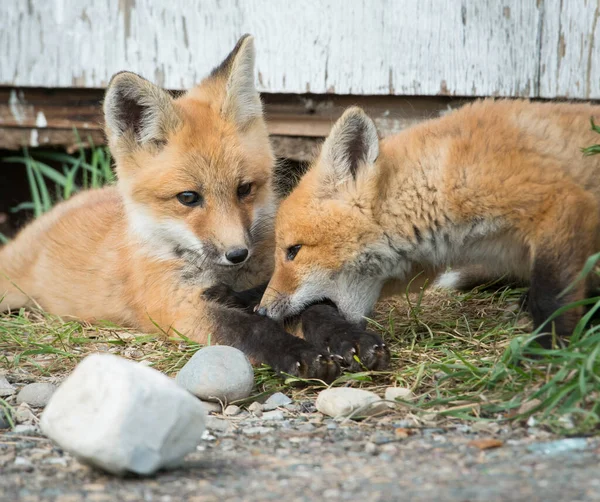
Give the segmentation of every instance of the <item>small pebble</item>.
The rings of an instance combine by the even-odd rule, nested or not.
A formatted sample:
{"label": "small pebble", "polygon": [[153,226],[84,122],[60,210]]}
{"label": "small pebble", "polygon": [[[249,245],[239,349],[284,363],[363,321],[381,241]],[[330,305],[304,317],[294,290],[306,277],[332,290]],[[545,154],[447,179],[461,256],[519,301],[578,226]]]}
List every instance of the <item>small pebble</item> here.
{"label": "small pebble", "polygon": [[40,435],[40,428],[34,425],[18,424],[12,429],[10,433],[11,435],[30,436],[36,436]]}
{"label": "small pebble", "polygon": [[248,407],[248,411],[252,413],[257,417],[261,417],[263,412],[263,407],[261,403],[255,401]]}
{"label": "small pebble", "polygon": [[16,389],[13,385],[9,383],[4,374],[0,374],[0,397],[6,397],[12,395],[16,393]]}
{"label": "small pebble", "polygon": [[56,386],[49,383],[40,382],[27,385],[21,389],[16,398],[17,404],[26,403],[33,407],[45,407],[56,390]]}
{"label": "small pebble", "polygon": [[266,401],[263,406],[263,411],[268,411],[273,410],[279,407],[287,405],[292,404],[292,400],[287,396],[281,392],[277,392],[269,397]]}
{"label": "small pebble", "polygon": [[367,442],[365,446],[365,452],[372,455],[376,454],[378,450],[378,448],[376,444],[372,442]]}
{"label": "small pebble", "polygon": [[17,423],[32,423],[35,418],[34,414],[27,403],[21,403],[17,408],[14,415],[14,418]]}
{"label": "small pebble", "polygon": [[230,405],[225,408],[225,409],[223,413],[224,415],[229,416],[234,416],[238,415],[242,411],[240,407],[235,405]]}
{"label": "small pebble", "polygon": [[283,420],[284,418],[284,413],[280,410],[274,410],[272,411],[264,412],[262,416],[263,421],[264,420]]}
{"label": "small pebble", "polygon": [[206,420],[206,426],[208,430],[215,431],[225,433],[232,429],[232,424],[227,420],[220,419],[216,417],[209,415]]}
{"label": "small pebble", "polygon": [[14,465],[16,466],[25,467],[32,467],[32,465],[31,461],[23,457],[16,457],[14,461]]}
{"label": "small pebble", "polygon": [[578,451],[586,449],[588,446],[588,441],[584,438],[567,438],[553,441],[538,443],[534,443],[527,446],[528,450],[533,453],[538,453],[546,455],[554,455],[572,451]]}
{"label": "small pebble", "polygon": [[205,401],[201,400],[201,402],[203,406],[207,413],[221,413],[222,411],[222,405],[218,402]]}
{"label": "small pebble", "polygon": [[311,423],[304,423],[297,426],[297,430],[303,432],[311,432],[315,430],[317,428]]}
{"label": "small pebble", "polygon": [[[388,387],[385,391],[385,400],[390,401],[395,401],[398,399],[402,400],[407,401],[414,399],[414,395],[412,391],[408,388],[400,387]],[[389,402],[387,406],[393,407],[395,406],[393,402]]]}
{"label": "small pebble", "polygon": [[247,435],[260,435],[270,433],[275,429],[268,427],[256,426],[258,427],[251,427],[243,429],[243,433]]}
{"label": "small pebble", "polygon": [[234,347],[217,345],[203,348],[196,352],[192,358],[187,362],[177,375],[176,382],[191,393],[204,400],[230,402],[249,397],[254,384],[254,373],[251,365],[244,353]]}
{"label": "small pebble", "polygon": [[352,415],[352,419],[377,414],[389,409],[386,403],[381,401],[380,397],[375,393],[361,389],[345,387],[346,388],[331,388],[321,391],[318,396],[316,402],[317,410],[324,414],[335,418],[340,417],[346,417]]}

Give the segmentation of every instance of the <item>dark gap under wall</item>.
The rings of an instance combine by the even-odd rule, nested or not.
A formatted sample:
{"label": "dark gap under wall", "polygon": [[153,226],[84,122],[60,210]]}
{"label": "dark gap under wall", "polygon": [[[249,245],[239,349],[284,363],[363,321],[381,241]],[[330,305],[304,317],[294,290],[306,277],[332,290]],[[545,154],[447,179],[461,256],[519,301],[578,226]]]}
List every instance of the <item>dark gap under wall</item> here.
{"label": "dark gap under wall", "polygon": [[[18,152],[0,149],[0,232],[7,237],[13,237],[19,228],[32,219],[33,215],[32,211],[23,210],[16,212],[12,211],[16,206],[23,202],[32,200],[25,164],[18,162],[9,162],[4,159],[11,157],[24,157],[24,151]],[[307,168],[307,163],[281,158],[277,160],[275,171],[275,184],[277,192],[283,196],[288,195]],[[61,166],[59,162],[44,160],[45,163],[52,167],[60,170]],[[36,149],[29,149],[30,154],[35,158]],[[56,149],[57,152],[65,153],[64,150]]]}

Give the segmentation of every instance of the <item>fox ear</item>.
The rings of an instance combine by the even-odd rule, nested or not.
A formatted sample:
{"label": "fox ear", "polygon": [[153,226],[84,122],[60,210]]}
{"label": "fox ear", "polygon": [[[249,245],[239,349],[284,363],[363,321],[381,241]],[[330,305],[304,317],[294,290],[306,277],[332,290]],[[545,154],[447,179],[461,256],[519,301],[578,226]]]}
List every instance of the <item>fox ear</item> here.
{"label": "fox ear", "polygon": [[159,146],[167,140],[168,134],[179,126],[180,122],[174,106],[172,97],[164,90],[145,79],[131,72],[121,72],[114,75],[110,82],[106,92],[103,106],[107,135],[111,146],[116,146],[120,140],[125,140],[139,146],[143,147],[148,145]]}
{"label": "fox ear", "polygon": [[324,183],[336,187],[357,177],[361,170],[366,169],[374,164],[379,154],[379,142],[377,130],[375,124],[364,112],[361,108],[353,107],[347,109],[334,125],[328,137],[323,145],[319,165],[324,177]]}
{"label": "fox ear", "polygon": [[232,51],[222,63],[210,73],[212,77],[224,77],[226,81],[226,88],[224,101],[221,110],[223,116],[234,121],[240,129],[244,129],[256,119],[262,117],[262,107],[259,94],[255,87],[255,78],[254,74],[255,62],[254,38],[247,34],[241,37]]}

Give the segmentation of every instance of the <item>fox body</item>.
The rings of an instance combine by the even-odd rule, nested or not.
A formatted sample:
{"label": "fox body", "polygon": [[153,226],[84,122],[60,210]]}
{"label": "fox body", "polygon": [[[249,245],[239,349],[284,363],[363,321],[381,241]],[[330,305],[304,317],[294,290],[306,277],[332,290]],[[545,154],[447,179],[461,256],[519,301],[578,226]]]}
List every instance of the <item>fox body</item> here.
{"label": "fox body", "polygon": [[[105,320],[151,332],[180,333],[196,341],[228,344],[240,348],[255,361],[265,362],[286,373],[332,380],[341,370],[320,325],[333,323],[339,335],[333,342],[341,358],[353,359],[346,345],[350,336],[351,348],[368,342],[370,353],[382,344],[379,337],[366,333],[345,321],[333,307],[324,305],[307,310],[303,340],[288,334],[280,324],[248,312],[258,301],[273,270],[273,221],[278,202],[273,185],[274,162],[259,95],[254,86],[254,50],[252,37],[242,37],[230,55],[197,87],[176,98],[137,75],[125,71],[114,76],[107,89],[104,104],[106,132],[115,162],[118,181],[115,187],[83,192],[64,202],[22,230],[15,240],[0,250],[0,312],[36,304],[51,313],[90,321]],[[262,288],[236,293],[263,284]]]}
{"label": "fox body", "polygon": [[[444,280],[460,281],[460,267],[478,265],[490,276],[507,275],[530,284],[529,304],[536,327],[542,325],[558,307],[583,298],[590,284],[580,280],[566,295],[560,293],[576,279],[589,255],[600,249],[600,157],[584,157],[579,149],[596,141],[589,125],[591,116],[600,121],[600,107],[587,104],[536,103],[520,100],[480,100],[438,119],[430,120],[379,142],[375,125],[359,108],[348,109],[334,126],[317,159],[279,210],[276,222],[276,268],[258,311],[276,319],[285,317],[324,297],[331,299],[347,318],[355,321],[369,314],[380,295],[402,289],[416,276],[418,282],[435,277],[449,266],[459,268]],[[570,335],[582,312],[575,308],[555,319],[556,333]]]}

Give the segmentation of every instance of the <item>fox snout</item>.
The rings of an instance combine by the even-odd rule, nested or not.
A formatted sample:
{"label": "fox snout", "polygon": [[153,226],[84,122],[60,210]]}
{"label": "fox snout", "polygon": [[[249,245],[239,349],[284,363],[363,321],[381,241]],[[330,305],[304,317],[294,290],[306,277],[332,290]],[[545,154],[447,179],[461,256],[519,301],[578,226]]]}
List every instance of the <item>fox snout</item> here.
{"label": "fox snout", "polygon": [[290,302],[287,296],[279,293],[269,292],[269,288],[267,288],[260,303],[256,308],[255,311],[258,315],[270,317],[275,320],[282,320],[287,316]]}

